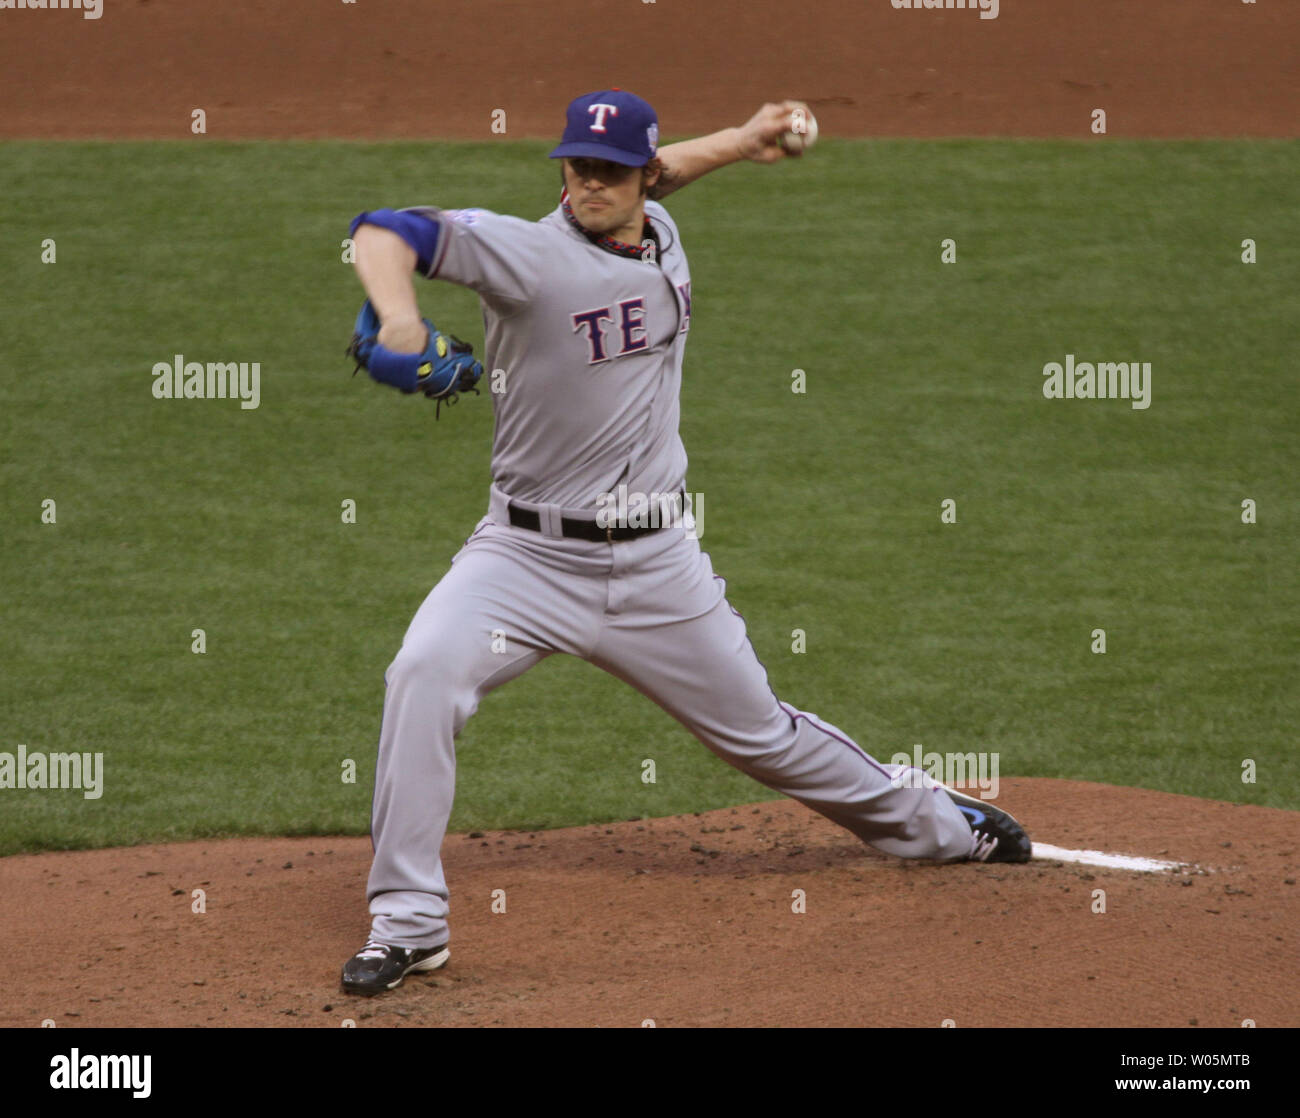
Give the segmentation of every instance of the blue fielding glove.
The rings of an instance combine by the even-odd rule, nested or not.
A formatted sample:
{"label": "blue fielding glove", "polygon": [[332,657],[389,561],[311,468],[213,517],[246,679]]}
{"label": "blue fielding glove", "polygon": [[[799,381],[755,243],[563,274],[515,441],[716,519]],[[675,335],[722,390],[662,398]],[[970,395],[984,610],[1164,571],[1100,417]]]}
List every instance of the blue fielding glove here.
{"label": "blue fielding glove", "polygon": [[408,354],[394,352],[379,344],[377,338],[381,323],[370,301],[366,300],[357,316],[353,336],[346,353],[357,362],[356,371],[364,367],[374,380],[396,387],[405,394],[420,392],[439,403],[434,417],[439,417],[441,402],[455,403],[460,392],[478,392],[476,385],[483,372],[482,364],[473,357],[472,346],[451,335],[442,333],[427,319],[422,320],[428,332],[424,352]]}

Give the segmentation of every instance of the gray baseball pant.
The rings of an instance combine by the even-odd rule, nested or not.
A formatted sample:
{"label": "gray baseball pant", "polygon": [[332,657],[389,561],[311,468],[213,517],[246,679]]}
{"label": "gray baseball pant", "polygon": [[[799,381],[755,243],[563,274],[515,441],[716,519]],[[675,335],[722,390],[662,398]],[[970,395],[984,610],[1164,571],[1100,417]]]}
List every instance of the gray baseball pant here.
{"label": "gray baseball pant", "polygon": [[679,522],[637,539],[602,544],[557,536],[555,519],[542,506],[542,532],[509,526],[504,497],[493,487],[490,510],[420,607],[388,671],[372,810],[373,861],[367,888],[374,940],[408,948],[437,946],[448,940],[448,895],[439,853],[454,799],[455,739],[484,696],[556,652],[579,656],[633,686],[666,710],[718,756],[764,785],[796,799],[885,853],[903,857],[958,861],[969,854],[972,829],[951,800],[929,781],[892,779],[907,767],[878,764],[837,727],[778,700],[706,553]]}

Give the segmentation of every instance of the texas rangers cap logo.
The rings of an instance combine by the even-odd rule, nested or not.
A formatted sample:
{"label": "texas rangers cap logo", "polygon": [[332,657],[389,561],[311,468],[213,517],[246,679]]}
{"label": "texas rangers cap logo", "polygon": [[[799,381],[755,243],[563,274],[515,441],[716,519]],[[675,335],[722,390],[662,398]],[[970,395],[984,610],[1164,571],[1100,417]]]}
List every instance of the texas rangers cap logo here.
{"label": "texas rangers cap logo", "polygon": [[644,166],[656,153],[659,130],[656,112],[649,103],[632,93],[616,88],[587,94],[573,100],[567,108],[566,124],[561,143],[550,154],[550,158],[597,158],[632,166]]}
{"label": "texas rangers cap logo", "polygon": [[607,132],[605,121],[607,115],[618,116],[618,105],[601,102],[589,104],[586,111],[594,117],[590,127],[591,132],[603,133]]}

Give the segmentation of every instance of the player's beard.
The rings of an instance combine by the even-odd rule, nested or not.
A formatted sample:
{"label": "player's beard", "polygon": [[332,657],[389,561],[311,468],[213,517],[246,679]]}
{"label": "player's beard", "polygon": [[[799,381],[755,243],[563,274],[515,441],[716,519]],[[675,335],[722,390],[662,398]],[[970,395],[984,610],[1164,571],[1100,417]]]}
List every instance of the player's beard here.
{"label": "player's beard", "polygon": [[560,170],[561,187],[566,193],[574,217],[581,226],[590,233],[615,237],[620,230],[628,235],[629,243],[640,243],[645,203],[648,196],[648,189],[643,177],[639,184],[638,196],[630,208],[617,207],[605,196],[606,205],[593,209],[587,206],[588,197],[580,202],[576,191],[570,189],[563,165]]}
{"label": "player's beard", "polygon": [[608,205],[593,207],[585,204],[575,207],[575,213],[583,227],[593,233],[608,234],[626,224],[626,215],[616,212],[613,207]]}
{"label": "player's beard", "polygon": [[[629,210],[620,209],[609,203],[593,208],[585,203],[578,204],[571,201],[571,205],[579,222],[590,232],[615,237],[622,240],[639,241],[641,222],[638,215],[642,214],[646,195],[643,189],[636,204]],[[624,236],[617,236],[621,230]]]}

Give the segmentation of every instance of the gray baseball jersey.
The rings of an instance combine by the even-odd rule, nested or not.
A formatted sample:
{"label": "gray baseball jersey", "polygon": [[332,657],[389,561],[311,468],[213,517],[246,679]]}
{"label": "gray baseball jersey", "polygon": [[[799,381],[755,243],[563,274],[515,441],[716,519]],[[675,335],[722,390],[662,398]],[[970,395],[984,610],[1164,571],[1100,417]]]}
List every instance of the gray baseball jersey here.
{"label": "gray baseball jersey", "polygon": [[[592,519],[600,496],[621,484],[643,494],[675,492],[684,485],[686,458],[678,432],[680,375],[691,314],[690,272],[677,229],[662,206],[650,201],[646,210],[662,248],[654,262],[613,254],[572,229],[561,209],[534,223],[477,210],[421,210],[441,226],[428,276],[467,285],[481,295],[486,331],[486,369],[504,369],[506,391],[492,394],[497,416],[488,511],[412,619],[398,654],[388,668],[372,816],[374,858],[368,884],[373,940],[406,948],[429,948],[448,942],[448,895],[440,854],[455,787],[455,738],[485,695],[555,652],[582,657],[649,696],[720,757],[769,787],[797,799],[881,850],[902,856],[958,860],[972,852],[972,828],[954,802],[929,780],[897,780],[906,767],[879,765],[837,727],[778,699],[708,556],[681,520],[634,538],[611,542],[566,536],[563,518]],[[533,527],[511,522],[511,504],[533,517]],[[641,757],[629,755],[629,780],[639,779]]]}
{"label": "gray baseball jersey", "polygon": [[468,286],[480,295],[485,313],[485,369],[504,371],[504,384],[491,385],[497,423],[492,458],[492,477],[508,495],[533,502],[594,509],[598,495],[625,484],[629,491],[649,494],[681,491],[688,462],[678,431],[681,372],[690,315],[690,275],[676,227],[663,206],[651,200],[645,209],[662,246],[656,262],[619,257],[592,244],[568,223],[560,207],[537,223],[480,210],[441,211],[423,206],[412,209],[440,222],[439,244],[427,275]]}

